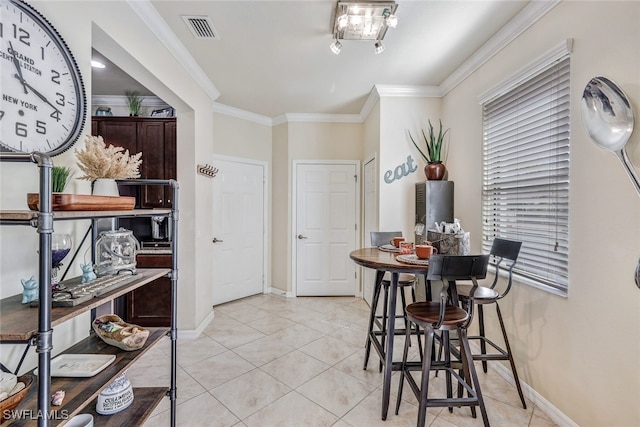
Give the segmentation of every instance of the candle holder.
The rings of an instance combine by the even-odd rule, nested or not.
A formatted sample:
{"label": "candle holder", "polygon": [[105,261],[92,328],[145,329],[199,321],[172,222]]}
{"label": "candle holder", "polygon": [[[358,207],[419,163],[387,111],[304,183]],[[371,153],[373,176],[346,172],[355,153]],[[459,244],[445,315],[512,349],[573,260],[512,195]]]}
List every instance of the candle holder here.
{"label": "candle holder", "polygon": [[67,256],[71,249],[71,238],[69,234],[60,234],[54,233],[52,234],[51,251],[52,258],[51,281],[51,286],[53,290],[57,290],[61,289],[58,278],[58,272],[62,265],[62,260]]}

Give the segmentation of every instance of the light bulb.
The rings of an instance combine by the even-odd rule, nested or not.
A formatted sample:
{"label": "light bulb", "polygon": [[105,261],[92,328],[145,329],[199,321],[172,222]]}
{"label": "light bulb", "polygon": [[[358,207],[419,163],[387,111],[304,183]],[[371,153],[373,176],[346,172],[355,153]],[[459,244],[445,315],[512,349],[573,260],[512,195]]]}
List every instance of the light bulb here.
{"label": "light bulb", "polygon": [[331,51],[336,55],[337,55],[340,53],[342,45],[338,40],[335,40],[330,46]]}
{"label": "light bulb", "polygon": [[398,19],[397,16],[392,14],[393,15],[389,15],[386,19],[386,23],[388,27],[392,28],[396,28],[398,23]]}

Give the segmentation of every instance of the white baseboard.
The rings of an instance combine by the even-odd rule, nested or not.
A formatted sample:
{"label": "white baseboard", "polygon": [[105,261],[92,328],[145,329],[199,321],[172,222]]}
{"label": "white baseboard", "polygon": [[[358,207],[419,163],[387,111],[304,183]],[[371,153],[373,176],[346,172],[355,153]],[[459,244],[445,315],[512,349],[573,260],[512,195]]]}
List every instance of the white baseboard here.
{"label": "white baseboard", "polygon": [[[577,424],[547,400],[528,384],[521,379],[520,382],[525,397],[542,410],[553,421],[560,427],[579,427]],[[515,381],[510,368],[497,360],[496,363],[491,363],[490,365],[495,371],[515,388]],[[470,345],[472,353],[480,353],[480,348],[478,344],[474,342],[470,342]]]}
{"label": "white baseboard", "polygon": [[296,296],[291,292],[287,292],[277,288],[270,287],[266,289],[265,294],[272,294],[280,296],[283,296],[287,298],[292,298]]}
{"label": "white baseboard", "polygon": [[201,322],[195,330],[178,330],[178,338],[182,340],[194,340],[198,338],[202,333],[207,326],[212,322],[214,318],[214,314],[213,309],[208,316]]}

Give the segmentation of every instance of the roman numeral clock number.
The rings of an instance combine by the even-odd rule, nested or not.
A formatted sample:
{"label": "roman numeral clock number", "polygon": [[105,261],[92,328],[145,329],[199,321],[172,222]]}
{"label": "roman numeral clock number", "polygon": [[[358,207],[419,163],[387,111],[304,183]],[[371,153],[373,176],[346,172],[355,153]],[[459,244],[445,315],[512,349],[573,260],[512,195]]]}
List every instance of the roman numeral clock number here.
{"label": "roman numeral clock number", "polygon": [[0,150],[20,152],[42,151],[50,155],[62,153],[71,147],[79,136],[83,126],[87,109],[83,81],[73,55],[54,27],[29,4],[10,0],[0,0],[2,19],[0,23],[0,78]]}

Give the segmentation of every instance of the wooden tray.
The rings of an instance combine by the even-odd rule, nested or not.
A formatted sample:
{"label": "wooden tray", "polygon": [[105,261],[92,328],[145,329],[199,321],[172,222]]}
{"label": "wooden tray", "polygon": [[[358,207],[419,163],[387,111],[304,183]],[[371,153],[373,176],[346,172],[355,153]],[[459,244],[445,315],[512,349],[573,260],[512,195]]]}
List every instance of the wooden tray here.
{"label": "wooden tray", "polygon": [[[123,197],[101,196],[72,194],[58,193],[52,193],[52,209],[55,211],[87,211],[132,210],[135,205],[135,197]],[[27,193],[27,201],[29,209],[36,211],[39,210],[39,193]]]}

